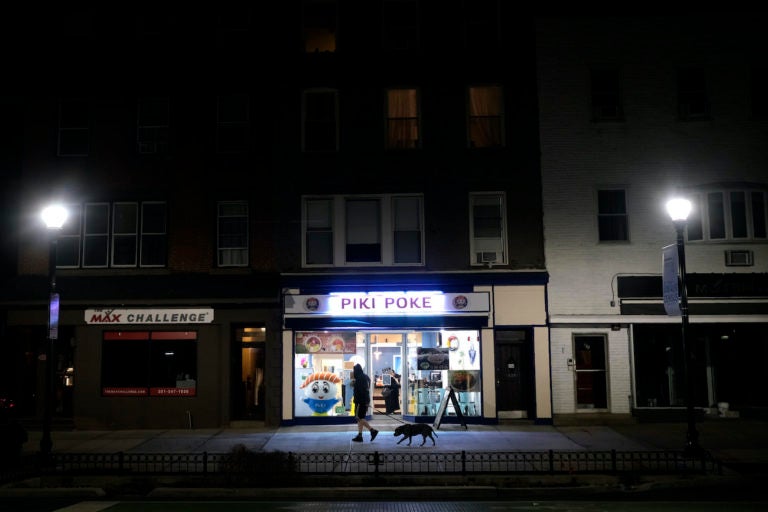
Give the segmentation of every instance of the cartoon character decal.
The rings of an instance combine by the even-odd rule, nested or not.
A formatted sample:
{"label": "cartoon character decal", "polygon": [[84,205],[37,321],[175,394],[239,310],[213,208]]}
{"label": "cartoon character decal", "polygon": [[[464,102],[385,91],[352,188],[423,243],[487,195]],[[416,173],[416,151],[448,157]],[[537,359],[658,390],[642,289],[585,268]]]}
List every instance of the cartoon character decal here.
{"label": "cartoon character decal", "polygon": [[321,416],[328,415],[328,413],[336,403],[341,400],[337,397],[337,385],[343,381],[335,374],[331,372],[317,372],[309,375],[299,387],[303,389],[306,396],[303,400],[313,412],[313,416]]}

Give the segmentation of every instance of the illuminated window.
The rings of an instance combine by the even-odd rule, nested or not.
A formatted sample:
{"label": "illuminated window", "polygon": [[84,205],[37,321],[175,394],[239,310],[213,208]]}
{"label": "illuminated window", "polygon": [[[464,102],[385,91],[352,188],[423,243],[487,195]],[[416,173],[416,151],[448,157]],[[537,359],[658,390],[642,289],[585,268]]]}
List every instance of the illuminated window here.
{"label": "illuminated window", "polygon": [[386,94],[387,112],[386,123],[387,121],[386,142],[387,149],[413,149],[419,146],[419,108],[418,93],[416,89],[389,89]]}
{"label": "illuminated window", "polygon": [[337,16],[337,6],[335,1],[331,0],[305,0],[303,14],[303,31],[305,51],[308,53],[331,52],[336,52]]}
{"label": "illuminated window", "polygon": [[504,145],[503,98],[502,88],[498,86],[471,86],[468,91],[468,131],[469,147],[476,148],[500,147]]}

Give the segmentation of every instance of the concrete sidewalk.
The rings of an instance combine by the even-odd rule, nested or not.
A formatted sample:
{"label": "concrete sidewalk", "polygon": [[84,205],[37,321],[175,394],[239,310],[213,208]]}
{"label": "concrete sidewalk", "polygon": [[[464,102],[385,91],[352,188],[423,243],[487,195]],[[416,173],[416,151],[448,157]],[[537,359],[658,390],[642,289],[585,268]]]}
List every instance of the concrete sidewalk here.
{"label": "concrete sidewalk", "polygon": [[[240,443],[251,451],[316,452],[381,451],[402,452],[417,450],[448,451],[476,451],[617,450],[621,451],[682,449],[685,441],[687,427],[685,423],[626,423],[610,425],[534,425],[527,423],[505,423],[497,425],[468,425],[467,429],[460,425],[443,423],[437,432],[436,447],[429,440],[421,447],[422,438],[414,438],[411,447],[392,434],[400,423],[394,420],[376,418],[371,423],[381,432],[372,444],[368,431],[364,432],[364,443],[351,442],[356,432],[356,425],[328,426],[294,426],[271,428],[257,423],[246,428],[163,430],[126,430],[52,431],[53,451],[65,453],[109,453],[122,452],[145,453],[225,453]],[[701,446],[726,464],[737,463],[768,464],[768,421],[724,418],[697,422]],[[31,431],[24,452],[39,451],[40,431]]]}

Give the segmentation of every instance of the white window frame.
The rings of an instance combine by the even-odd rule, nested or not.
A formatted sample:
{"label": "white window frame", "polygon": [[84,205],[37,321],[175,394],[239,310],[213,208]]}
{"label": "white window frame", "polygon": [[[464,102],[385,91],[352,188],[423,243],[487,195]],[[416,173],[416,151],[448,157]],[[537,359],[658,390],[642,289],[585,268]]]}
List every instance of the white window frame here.
{"label": "white window frame", "polygon": [[[596,225],[598,243],[603,244],[610,244],[614,243],[618,244],[630,242],[630,229],[629,222],[628,199],[628,188],[619,186],[607,186],[599,187],[595,192],[595,199],[596,217],[597,227]],[[603,218],[615,218],[617,217],[623,218],[625,223],[626,237],[622,239],[603,239],[600,234],[600,220]],[[623,204],[624,208],[624,213],[608,213],[600,211],[600,202],[599,198],[600,192],[623,192],[624,200]]]}
{"label": "white window frame", "polygon": [[[355,267],[380,267],[384,266],[411,267],[423,267],[425,262],[424,200],[422,194],[383,194],[379,195],[343,195],[321,196],[302,196],[302,268]],[[371,200],[378,201],[380,209],[378,215],[380,224],[378,240],[381,246],[380,261],[346,262],[346,208],[349,200]],[[400,198],[417,198],[419,202],[417,225],[420,232],[420,262],[396,263],[395,258],[394,247],[395,227],[394,202]],[[331,201],[331,246],[332,261],[328,263],[314,264],[307,263],[307,239],[308,233],[307,210],[307,201]]]}
{"label": "white window frame", "polygon": [[[137,266],[138,250],[139,210],[139,206],[137,202],[115,202],[112,206],[112,220],[111,227],[112,237],[110,255],[110,263],[113,268],[133,268]],[[119,240],[133,239],[133,256],[130,262],[126,263],[116,263],[116,250]],[[118,231],[116,224],[118,217],[117,211],[124,208],[132,210],[134,226],[133,231]]]}
{"label": "white window frame", "polygon": [[[501,265],[508,264],[507,212],[506,201],[506,193],[497,191],[489,191],[487,192],[471,192],[469,195],[469,229],[470,255],[470,265],[474,267]],[[500,209],[500,225],[501,237],[484,237],[475,235],[475,222],[474,209],[476,204],[481,201],[486,202],[494,197],[497,201]],[[495,252],[497,257],[496,261],[482,261],[478,254]],[[485,250],[487,249],[494,249],[494,245],[498,250]]]}
{"label": "white window frame", "polygon": [[[68,204],[66,207],[68,211],[68,218],[57,237],[57,268],[79,268],[82,260],[82,207],[78,204]],[[62,242],[68,245],[74,245],[76,248],[76,261],[74,265],[62,265],[58,263],[62,253]]]}
{"label": "white window frame", "polygon": [[[249,238],[249,206],[247,201],[235,200],[219,201],[217,204],[217,266],[222,268],[227,267],[244,267],[248,266],[250,257],[249,252],[250,239]],[[233,218],[244,219],[244,226],[245,246],[226,246],[222,245],[221,232],[221,226],[222,220],[228,218]],[[231,261],[226,263],[224,256],[232,254],[240,254],[242,261],[232,262],[232,258],[225,258]],[[225,211],[229,207],[235,207],[240,210],[240,213],[229,212]]]}
{"label": "white window frame", "polygon": [[[763,219],[764,225],[768,225],[768,192],[759,188],[740,187],[738,188],[716,188],[701,190],[689,195],[693,205],[693,210],[688,222],[689,226],[694,222],[701,222],[702,238],[691,239],[686,235],[689,241],[693,243],[706,242],[710,243],[755,242],[768,242],[768,237],[756,237],[753,206],[753,193],[761,194],[763,199]],[[745,237],[734,237],[731,194],[735,192],[743,193],[745,197],[745,211],[747,232]],[[720,238],[711,238],[711,217],[708,198],[710,194],[721,194],[723,200],[724,236]]]}
{"label": "white window frame", "polygon": [[[167,203],[164,201],[145,201],[141,202],[140,215],[140,237],[137,249],[139,254],[139,258],[138,263],[140,268],[163,268],[167,266],[167,248],[165,251],[163,263],[159,264],[144,263],[144,251],[145,245],[150,237],[162,237],[167,245],[167,226],[168,218]],[[163,205],[164,209],[164,223],[161,231],[150,231],[146,224],[146,208],[150,205]]]}

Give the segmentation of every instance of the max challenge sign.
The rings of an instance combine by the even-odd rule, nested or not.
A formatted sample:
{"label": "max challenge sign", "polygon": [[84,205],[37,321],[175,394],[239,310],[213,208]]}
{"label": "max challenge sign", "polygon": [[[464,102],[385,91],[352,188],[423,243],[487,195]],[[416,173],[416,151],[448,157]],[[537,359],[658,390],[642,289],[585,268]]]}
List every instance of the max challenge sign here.
{"label": "max challenge sign", "polygon": [[329,316],[368,316],[391,315],[416,315],[420,316],[488,313],[490,309],[490,300],[488,292],[458,293],[446,293],[431,291],[420,292],[341,293],[322,295],[289,295],[285,297],[285,315],[304,316],[322,315]]}
{"label": "max challenge sign", "polygon": [[212,308],[179,308],[176,309],[85,309],[85,323],[90,324],[107,324],[111,325],[126,324],[142,325],[149,324],[201,324],[213,322],[214,313]]}

